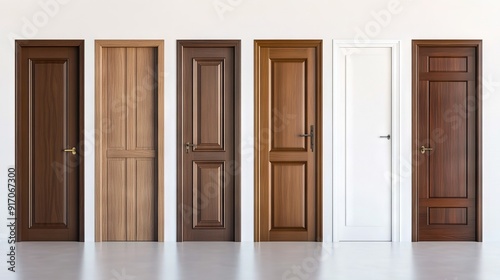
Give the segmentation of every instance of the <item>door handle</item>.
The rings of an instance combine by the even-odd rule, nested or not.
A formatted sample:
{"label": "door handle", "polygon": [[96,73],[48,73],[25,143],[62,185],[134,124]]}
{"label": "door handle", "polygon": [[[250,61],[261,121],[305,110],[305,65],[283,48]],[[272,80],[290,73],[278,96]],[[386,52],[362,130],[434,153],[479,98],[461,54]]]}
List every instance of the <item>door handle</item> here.
{"label": "door handle", "polygon": [[185,145],[186,153],[190,153],[189,152],[190,147],[194,147],[192,148],[196,147],[196,144],[191,144],[193,143],[186,142]]}
{"label": "door handle", "polygon": [[390,134],[389,134],[385,136],[379,136],[379,138],[386,138],[388,140],[392,139],[391,138]]}
{"label": "door handle", "polygon": [[429,147],[421,146],[420,151],[422,154],[425,154],[426,151],[433,151],[433,148]]}
{"label": "door handle", "polygon": [[314,151],[314,125],[311,125],[310,128],[310,133],[308,134],[299,134],[300,137],[310,137],[310,141],[311,151]]}
{"label": "door handle", "polygon": [[66,152],[70,152],[74,155],[76,155],[77,151],[76,153],[76,149],[77,148],[73,147],[70,149],[65,149],[62,151]]}

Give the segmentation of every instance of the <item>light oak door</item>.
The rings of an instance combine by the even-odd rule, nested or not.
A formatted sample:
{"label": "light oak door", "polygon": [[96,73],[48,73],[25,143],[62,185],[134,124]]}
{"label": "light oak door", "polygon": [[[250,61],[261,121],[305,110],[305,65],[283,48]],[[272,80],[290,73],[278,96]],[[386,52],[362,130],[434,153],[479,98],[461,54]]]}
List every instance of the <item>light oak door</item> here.
{"label": "light oak door", "polygon": [[414,200],[413,219],[413,241],[481,241],[481,91],[481,41],[423,41],[413,41],[413,107],[413,196]]}
{"label": "light oak door", "polygon": [[83,52],[84,42],[80,40],[69,41],[59,40],[16,40],[16,148],[17,194],[17,241],[83,241],[83,193],[84,165],[83,161],[84,127]]}
{"label": "light oak door", "polygon": [[160,80],[163,41],[96,41],[96,126],[99,131],[96,155],[96,183],[97,187],[96,240],[101,241],[155,241],[161,239],[160,217],[162,196],[160,185],[163,180],[159,174],[163,169],[161,165],[162,153],[160,149],[162,145],[161,128],[163,120],[160,111],[162,106]]}
{"label": "light oak door", "polygon": [[256,176],[255,237],[256,241],[321,241],[321,235],[321,108],[321,70],[322,42],[315,40],[294,40],[272,41],[256,40],[255,45],[255,82],[256,98],[255,107],[256,163],[255,172]]}
{"label": "light oak door", "polygon": [[240,42],[220,40],[192,41],[178,41],[178,145],[178,241],[234,241],[239,239],[238,209],[239,185],[239,151],[237,147],[239,140],[239,84]]}

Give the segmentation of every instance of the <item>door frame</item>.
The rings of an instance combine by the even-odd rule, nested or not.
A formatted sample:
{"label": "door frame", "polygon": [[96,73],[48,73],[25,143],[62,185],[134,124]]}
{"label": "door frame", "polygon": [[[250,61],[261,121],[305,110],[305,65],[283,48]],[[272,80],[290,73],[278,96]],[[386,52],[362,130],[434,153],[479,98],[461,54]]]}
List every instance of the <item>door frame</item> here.
{"label": "door frame", "polygon": [[237,168],[234,173],[234,232],[235,242],[241,242],[241,40],[212,40],[209,39],[205,40],[177,40],[177,147],[176,151],[177,155],[177,242],[183,242],[183,221],[184,216],[183,209],[183,149],[183,135],[184,111],[182,89],[182,62],[183,52],[185,47],[223,47],[234,48],[234,147],[235,167]]}
{"label": "door frame", "polygon": [[103,156],[102,145],[100,134],[102,129],[101,121],[103,112],[103,98],[102,81],[101,77],[103,72],[102,65],[102,56],[103,48],[110,47],[151,47],[157,49],[157,73],[158,77],[157,92],[157,122],[156,126],[157,132],[157,174],[158,178],[157,185],[158,225],[157,223],[158,233],[158,242],[164,242],[164,74],[164,40],[95,40],[95,129],[96,133],[95,156],[95,241],[100,243],[103,239],[102,232],[102,191],[103,181],[101,169]]}
{"label": "door frame", "polygon": [[323,156],[323,118],[323,76],[323,41],[320,39],[281,39],[279,40],[254,40],[254,242],[260,242],[260,209],[261,205],[260,196],[261,189],[260,182],[261,177],[260,174],[260,149],[261,135],[259,130],[261,109],[260,106],[261,101],[260,82],[260,55],[262,47],[298,47],[310,47],[315,48],[317,57],[316,74],[317,72],[316,83],[316,110],[315,114],[316,122],[316,173],[316,207],[315,211],[316,219],[316,241],[323,242],[323,172],[322,168]]}
{"label": "door frame", "polygon": [[[16,138],[15,155],[15,162],[16,170],[19,170],[18,165],[21,160],[20,156],[23,149],[20,144],[20,125],[19,121],[21,112],[17,109],[20,105],[20,90],[22,86],[19,78],[21,74],[20,69],[21,62],[19,57],[22,47],[77,47],[79,54],[79,87],[78,91],[79,101],[79,128],[80,134],[78,146],[80,161],[78,170],[79,172],[79,188],[78,193],[79,199],[79,203],[78,207],[79,211],[79,230],[78,228],[80,242],[84,242],[84,215],[85,211],[84,206],[84,191],[85,187],[84,182],[84,167],[85,149],[84,110],[84,66],[85,62],[84,57],[84,40],[16,40],[15,44],[16,50],[16,80],[15,84],[16,100],[16,114],[15,134]],[[17,217],[20,217],[20,194],[19,190],[16,194],[16,209],[18,209]],[[18,231],[20,230],[19,223],[16,223],[16,227]],[[16,235],[16,241],[19,239]]]}
{"label": "door frame", "polygon": [[420,47],[443,47],[447,46],[452,47],[474,47],[476,51],[476,143],[476,189],[476,241],[482,242],[482,40],[412,40],[412,242],[418,242],[418,209],[419,205],[418,198],[418,184],[417,171],[418,163],[414,153],[418,152],[418,146],[419,142],[417,138],[418,132],[418,82],[419,78],[418,67],[418,57]]}
{"label": "door frame", "polygon": [[391,236],[392,242],[398,242],[401,240],[400,207],[400,179],[397,174],[400,174],[400,40],[374,40],[365,43],[361,43],[356,40],[333,40],[333,55],[334,67],[333,80],[334,84],[333,109],[333,176],[334,180],[332,204],[333,212],[332,216],[333,220],[333,242],[340,242],[339,233],[340,222],[338,216],[340,199],[339,194],[341,186],[345,186],[345,162],[346,158],[345,149],[345,137],[346,121],[345,110],[346,102],[345,95],[340,88],[340,73],[345,70],[340,69],[338,62],[341,58],[341,51],[345,48],[390,48],[392,55],[392,76],[391,115],[391,156],[392,160],[391,175],[391,187],[392,199]]}

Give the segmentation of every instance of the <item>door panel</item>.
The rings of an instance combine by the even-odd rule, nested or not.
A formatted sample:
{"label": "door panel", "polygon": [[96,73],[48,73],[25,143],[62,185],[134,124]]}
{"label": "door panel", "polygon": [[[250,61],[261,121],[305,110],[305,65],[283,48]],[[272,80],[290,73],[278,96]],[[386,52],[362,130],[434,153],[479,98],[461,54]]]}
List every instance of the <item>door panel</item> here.
{"label": "door panel", "polygon": [[96,126],[100,132],[100,142],[96,147],[97,200],[96,221],[96,241],[155,241],[161,239],[159,212],[161,208],[160,165],[161,143],[159,135],[161,135],[161,94],[159,73],[162,42],[158,41],[96,41],[97,56],[96,81],[97,93]]}
{"label": "door panel", "polygon": [[[17,89],[16,96],[16,163],[18,175],[19,196],[18,203],[18,241],[72,241],[83,240],[80,230],[82,226],[80,214],[83,188],[83,157],[80,152],[83,134],[83,66],[80,62],[83,55],[83,41],[17,41],[16,74]],[[63,150],[75,148],[75,154]]]}
{"label": "door panel", "polygon": [[307,186],[307,173],[306,162],[301,163],[275,162],[271,164],[272,171],[271,172],[272,192],[271,203],[272,223],[271,230],[288,229],[303,230],[307,230]]}
{"label": "door panel", "polygon": [[[271,108],[274,113],[271,117],[272,145],[272,151],[285,150],[306,150],[306,138],[296,136],[308,130],[307,123],[307,101],[306,76],[305,61],[296,61],[278,60],[271,63],[272,71],[271,79],[273,82],[273,89],[271,93]],[[283,117],[288,117],[293,120],[287,124],[287,129],[284,129]]]}
{"label": "door panel", "polygon": [[462,156],[466,154],[467,128],[467,122],[458,122],[452,125],[448,125],[447,112],[452,111],[454,106],[465,108],[467,101],[467,82],[429,82],[429,131],[439,131],[446,135],[446,141],[438,141],[434,143],[434,151],[432,157],[429,158],[429,198],[451,198],[456,197],[467,198],[467,169],[466,162]]}
{"label": "door panel", "polygon": [[[345,171],[340,174],[344,181],[338,191],[339,212],[336,216],[339,220],[338,241],[391,241],[392,220],[392,184],[391,180],[392,158],[392,115],[393,73],[392,64],[393,52],[392,47],[371,47],[342,48],[339,60],[340,78],[340,89],[345,101],[345,137],[342,141],[344,155],[338,155],[339,159],[345,158]],[[368,115],[362,112],[371,112]]]}
{"label": "door panel", "polygon": [[256,206],[255,241],[321,241],[321,235],[321,144],[321,49],[322,41],[297,41],[255,41],[256,123]]}
{"label": "door panel", "polygon": [[481,41],[414,41],[414,90],[413,94],[414,102],[413,120],[414,134],[413,144],[415,161],[413,174],[414,202],[414,228],[413,237],[414,241],[469,241],[480,240],[480,214],[477,210],[480,206],[480,161],[481,155],[480,140],[480,106],[478,85],[481,67],[480,53]]}
{"label": "door panel", "polygon": [[237,142],[239,131],[239,110],[237,105],[239,96],[239,41],[178,41],[178,113],[179,140],[178,155],[179,168],[178,183],[178,241],[234,241],[238,239],[238,204],[237,200],[239,181],[238,171],[239,165]]}

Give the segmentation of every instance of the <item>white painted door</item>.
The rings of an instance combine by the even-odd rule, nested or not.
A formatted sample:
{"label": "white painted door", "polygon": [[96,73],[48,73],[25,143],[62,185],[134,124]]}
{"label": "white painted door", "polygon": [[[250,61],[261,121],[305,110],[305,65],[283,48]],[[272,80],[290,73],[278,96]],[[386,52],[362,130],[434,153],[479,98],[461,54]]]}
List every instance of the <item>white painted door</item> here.
{"label": "white painted door", "polygon": [[344,164],[344,171],[339,173],[342,178],[336,192],[338,205],[335,209],[339,212],[334,217],[338,219],[338,241],[392,241],[392,184],[391,180],[392,158],[391,150],[393,138],[391,121],[393,77],[392,47],[354,47],[352,48],[341,48],[338,57],[340,76],[339,82],[340,106],[344,116],[343,125],[344,133],[339,136],[341,149],[340,157]]}

